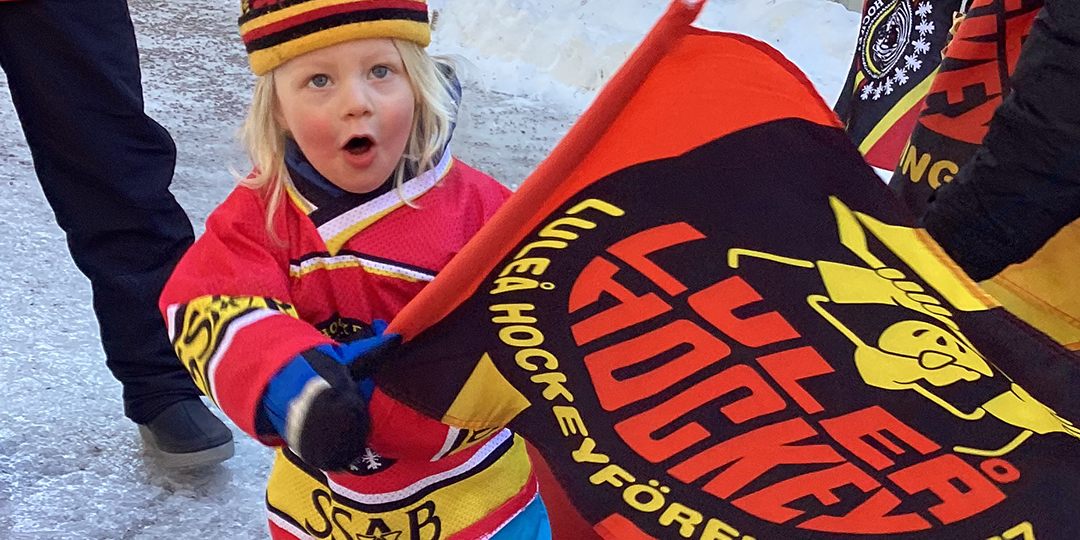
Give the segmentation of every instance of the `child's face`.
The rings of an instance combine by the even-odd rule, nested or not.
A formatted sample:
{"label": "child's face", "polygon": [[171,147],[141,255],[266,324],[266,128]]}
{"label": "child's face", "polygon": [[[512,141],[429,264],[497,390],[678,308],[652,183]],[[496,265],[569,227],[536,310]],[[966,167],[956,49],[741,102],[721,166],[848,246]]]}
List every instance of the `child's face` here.
{"label": "child's face", "polygon": [[278,100],[278,119],[292,135],[314,168],[336,186],[353,193],[367,193],[381,186],[391,175],[403,154],[413,125],[415,97],[400,54],[390,39],[364,39],[346,42],[304,54],[278,67],[274,72],[276,93]]}

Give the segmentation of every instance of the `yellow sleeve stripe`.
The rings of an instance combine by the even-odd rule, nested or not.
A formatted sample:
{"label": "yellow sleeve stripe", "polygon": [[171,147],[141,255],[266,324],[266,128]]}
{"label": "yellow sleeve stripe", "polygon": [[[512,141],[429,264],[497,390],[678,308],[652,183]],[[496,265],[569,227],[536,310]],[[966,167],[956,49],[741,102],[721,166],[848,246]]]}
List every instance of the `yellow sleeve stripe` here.
{"label": "yellow sleeve stripe", "polygon": [[285,185],[286,192],[292,201],[305,215],[309,215],[317,209],[317,207],[300,194],[290,182]]}
{"label": "yellow sleeve stripe", "polygon": [[305,260],[300,263],[290,264],[290,278],[300,278],[319,270],[333,270],[345,268],[361,268],[371,274],[398,279],[412,283],[423,282],[429,282],[434,279],[434,275],[412,269],[372,260],[352,255],[339,255],[331,257],[318,257]]}
{"label": "yellow sleeve stripe", "polygon": [[188,370],[199,389],[216,404],[216,392],[215,375],[221,359],[227,352],[238,332],[254,323],[272,316],[281,315],[298,318],[293,306],[270,299],[257,297],[202,296],[182,306],[176,305],[169,307],[170,319],[170,335],[174,349],[182,365]]}

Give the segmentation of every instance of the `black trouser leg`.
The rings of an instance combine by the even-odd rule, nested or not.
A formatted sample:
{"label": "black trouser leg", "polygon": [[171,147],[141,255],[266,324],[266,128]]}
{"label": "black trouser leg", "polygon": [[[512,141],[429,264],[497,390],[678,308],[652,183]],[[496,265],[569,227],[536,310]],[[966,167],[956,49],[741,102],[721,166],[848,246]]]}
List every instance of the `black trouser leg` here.
{"label": "black trouser leg", "polygon": [[179,257],[194,239],[189,220],[169,191],[175,162],[175,147],[167,131],[144,113],[136,42],[125,0],[31,0],[0,3],[0,60],[33,157],[36,172],[60,227],[65,231],[73,260],[92,283],[93,299],[109,369],[123,385],[126,415],[143,424],[171,403],[199,394],[185,370],[181,367],[169,344],[157,303],[160,292]]}

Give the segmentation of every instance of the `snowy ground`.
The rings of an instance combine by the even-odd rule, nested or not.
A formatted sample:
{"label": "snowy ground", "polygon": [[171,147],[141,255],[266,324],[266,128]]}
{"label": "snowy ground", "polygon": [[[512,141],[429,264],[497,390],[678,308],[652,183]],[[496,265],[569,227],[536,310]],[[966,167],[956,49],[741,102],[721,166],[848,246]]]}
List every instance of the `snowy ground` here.
{"label": "snowy ground", "polygon": [[[40,191],[4,79],[0,76],[0,185],[8,191],[0,200],[0,270],[0,465],[0,539],[266,539],[262,492],[271,454],[237,431],[237,456],[223,465],[197,474],[168,474],[143,455],[135,427],[122,417],[119,386],[105,368],[90,303],[89,284],[69,260],[64,240]],[[440,13],[435,50],[460,55],[472,64],[467,85],[466,115],[455,142],[456,154],[515,188],[551,148],[666,5],[666,0],[429,0]],[[180,151],[173,189],[199,231],[208,213],[233,187],[229,167],[246,172],[246,159],[232,137],[243,113],[251,80],[235,29],[236,2],[130,0],[140,40],[148,111],[172,132]],[[857,16],[827,0],[713,0],[700,21],[710,28],[748,33],[779,48],[804,69],[831,103],[845,78],[857,31]]]}

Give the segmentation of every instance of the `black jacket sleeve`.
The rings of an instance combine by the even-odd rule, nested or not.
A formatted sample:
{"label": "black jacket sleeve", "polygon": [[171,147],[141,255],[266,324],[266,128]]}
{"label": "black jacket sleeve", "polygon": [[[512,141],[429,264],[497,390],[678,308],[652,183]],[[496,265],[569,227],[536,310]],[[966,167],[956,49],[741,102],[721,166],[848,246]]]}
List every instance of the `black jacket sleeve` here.
{"label": "black jacket sleeve", "polygon": [[1012,92],[995,111],[988,134],[972,159],[961,169],[952,183],[940,187],[922,220],[926,229],[974,280],[988,279],[1009,265],[1027,260],[1064,226],[1080,217],[1080,0],[1047,0],[1024,45],[1011,81]]}

